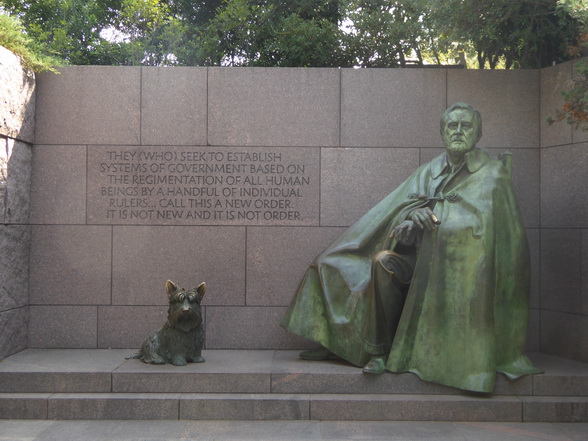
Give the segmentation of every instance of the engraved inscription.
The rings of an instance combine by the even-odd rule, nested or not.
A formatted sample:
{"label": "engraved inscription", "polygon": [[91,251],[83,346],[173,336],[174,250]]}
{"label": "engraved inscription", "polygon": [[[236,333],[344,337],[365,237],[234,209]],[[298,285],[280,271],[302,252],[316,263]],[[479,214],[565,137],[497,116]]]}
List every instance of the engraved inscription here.
{"label": "engraved inscription", "polygon": [[315,148],[254,148],[160,147],[90,146],[88,156],[88,222],[95,224],[255,225],[318,225],[319,151]]}

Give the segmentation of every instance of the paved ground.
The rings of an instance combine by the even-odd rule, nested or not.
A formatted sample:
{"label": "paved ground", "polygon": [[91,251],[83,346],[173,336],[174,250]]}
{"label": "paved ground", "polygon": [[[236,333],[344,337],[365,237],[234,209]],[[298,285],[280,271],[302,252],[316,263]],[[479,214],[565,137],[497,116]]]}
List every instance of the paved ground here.
{"label": "paved ground", "polygon": [[87,421],[15,420],[0,420],[0,441],[166,441],[185,440],[204,441],[271,440],[288,441],[311,440],[358,440],[367,441],[372,440],[469,441],[520,441],[524,440],[573,441],[588,441],[588,423],[474,423],[416,422],[330,422],[308,421]]}

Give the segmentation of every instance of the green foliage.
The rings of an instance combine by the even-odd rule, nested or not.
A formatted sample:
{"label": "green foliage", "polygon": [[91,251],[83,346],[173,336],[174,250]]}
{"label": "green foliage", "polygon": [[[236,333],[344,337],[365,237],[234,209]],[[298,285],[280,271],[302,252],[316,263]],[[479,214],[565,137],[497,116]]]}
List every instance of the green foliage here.
{"label": "green foliage", "polygon": [[46,42],[49,48],[72,64],[165,65],[292,66],[401,67],[415,65],[448,63],[475,64],[480,68],[514,68],[541,67],[569,59],[574,55],[570,48],[578,48],[581,31],[588,26],[587,0],[329,0],[319,2],[310,0],[0,0],[1,9],[21,19],[28,35],[37,41]]}
{"label": "green foliage", "polygon": [[47,48],[24,33],[24,28],[18,19],[4,14],[0,12],[0,45],[18,55],[22,61],[23,66],[36,72],[49,71],[56,72],[56,68],[64,63],[63,61],[56,57],[49,54]]}
{"label": "green foliage", "polygon": [[556,117],[548,117],[547,120],[549,124],[560,121],[565,121],[576,129],[580,129],[583,131],[588,131],[588,62],[584,61],[579,61],[575,66],[575,78],[571,83],[569,89],[562,91],[564,102],[563,106],[555,111]]}

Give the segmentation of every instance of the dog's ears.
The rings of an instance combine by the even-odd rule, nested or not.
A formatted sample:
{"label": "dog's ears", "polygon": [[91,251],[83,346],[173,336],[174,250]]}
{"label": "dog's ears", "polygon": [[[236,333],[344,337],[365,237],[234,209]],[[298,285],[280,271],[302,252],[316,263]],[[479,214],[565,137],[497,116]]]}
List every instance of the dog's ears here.
{"label": "dog's ears", "polygon": [[170,280],[167,280],[166,285],[166,292],[169,299],[173,293],[179,289],[180,289],[175,283]]}
{"label": "dog's ears", "polygon": [[201,284],[194,288],[194,289],[198,294],[198,302],[200,302],[204,296],[206,291],[206,284],[207,283],[203,282]]}

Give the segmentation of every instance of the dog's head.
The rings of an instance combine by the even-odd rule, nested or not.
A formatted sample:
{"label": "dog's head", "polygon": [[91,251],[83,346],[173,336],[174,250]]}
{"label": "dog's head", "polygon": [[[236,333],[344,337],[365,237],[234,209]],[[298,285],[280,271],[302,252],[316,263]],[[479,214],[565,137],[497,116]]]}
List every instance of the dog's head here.
{"label": "dog's head", "polygon": [[168,316],[168,322],[173,326],[187,332],[201,325],[202,321],[202,313],[200,303],[206,291],[206,284],[203,282],[197,286],[189,290],[180,287],[168,279],[166,283],[166,291],[169,303]]}

